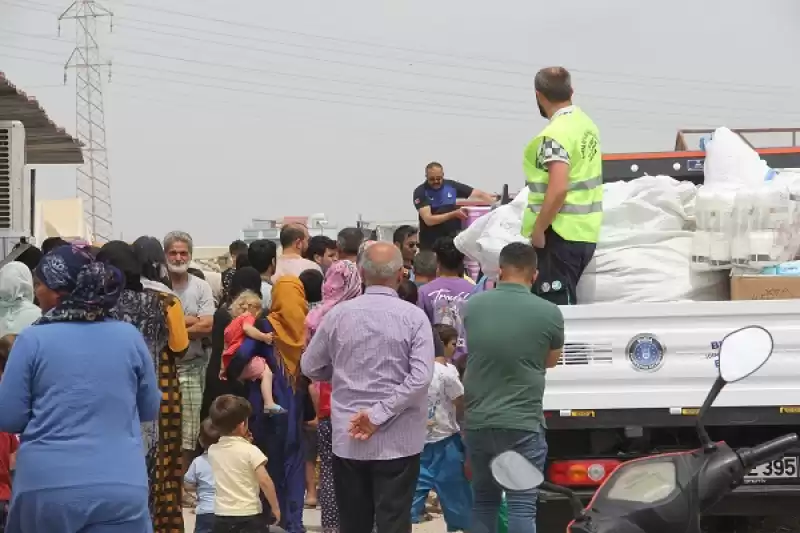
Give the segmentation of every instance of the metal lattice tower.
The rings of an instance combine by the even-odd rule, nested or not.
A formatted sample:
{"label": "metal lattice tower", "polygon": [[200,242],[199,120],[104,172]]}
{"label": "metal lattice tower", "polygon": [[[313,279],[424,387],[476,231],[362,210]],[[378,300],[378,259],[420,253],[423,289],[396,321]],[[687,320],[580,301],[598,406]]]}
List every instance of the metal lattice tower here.
{"label": "metal lattice tower", "polygon": [[76,131],[78,140],[83,143],[84,164],[77,169],[76,184],[78,196],[82,198],[86,223],[94,242],[108,242],[113,236],[110,178],[108,163],[102,87],[102,71],[107,68],[110,76],[110,62],[103,61],[96,35],[97,18],[109,18],[110,29],[113,14],[99,3],[93,0],[75,0],[59,17],[59,33],[62,20],[75,20],[76,45],[65,65],[64,83],[66,83],[68,69],[74,69],[76,78]]}

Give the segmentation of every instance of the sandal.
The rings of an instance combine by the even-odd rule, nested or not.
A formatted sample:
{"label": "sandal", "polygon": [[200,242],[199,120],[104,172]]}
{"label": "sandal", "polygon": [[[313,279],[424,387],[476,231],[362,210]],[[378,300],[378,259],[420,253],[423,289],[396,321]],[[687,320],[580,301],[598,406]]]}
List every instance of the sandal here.
{"label": "sandal", "polygon": [[272,405],[274,406],[266,407],[265,405],[263,412],[268,415],[271,416],[285,414],[289,411],[277,404]]}

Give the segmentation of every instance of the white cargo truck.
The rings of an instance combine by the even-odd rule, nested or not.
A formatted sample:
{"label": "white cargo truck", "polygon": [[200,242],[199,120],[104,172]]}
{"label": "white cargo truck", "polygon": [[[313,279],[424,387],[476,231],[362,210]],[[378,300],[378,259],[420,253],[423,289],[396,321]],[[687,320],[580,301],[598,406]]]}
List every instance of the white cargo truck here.
{"label": "white cargo truck", "polygon": [[[729,332],[748,325],[762,325],[774,336],[774,354],[767,364],[749,379],[724,390],[706,420],[711,439],[724,440],[733,447],[750,446],[800,429],[800,300],[758,300],[656,303],[607,303],[562,307],[566,337],[563,355],[557,367],[548,371],[544,404],[549,452],[545,475],[551,482],[575,489],[587,504],[596,488],[621,462],[656,453],[699,447],[694,417],[717,374],[716,359],[719,342]],[[797,504],[800,500],[800,449],[794,449],[781,459],[754,468],[745,481],[715,508],[712,514],[731,517],[798,516]],[[703,153],[674,153],[613,156],[606,159],[604,175],[627,179],[660,173],[702,184]],[[542,493],[539,508],[540,531],[563,531],[570,516],[568,502],[558,495]],[[800,167],[800,147],[761,154],[774,169]],[[730,523],[718,531],[730,531]]]}

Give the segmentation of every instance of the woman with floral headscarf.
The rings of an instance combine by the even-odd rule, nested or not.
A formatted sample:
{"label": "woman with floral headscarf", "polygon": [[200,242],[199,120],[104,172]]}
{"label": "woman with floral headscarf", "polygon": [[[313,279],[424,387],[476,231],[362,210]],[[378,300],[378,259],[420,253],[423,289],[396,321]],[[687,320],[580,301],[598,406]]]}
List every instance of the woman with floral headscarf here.
{"label": "woman with floral headscarf", "polygon": [[27,266],[20,262],[13,261],[0,268],[0,337],[10,334],[16,335],[24,328],[30,325],[41,316],[41,309],[33,303],[34,295],[32,274]]}
{"label": "woman with floral headscarf", "polygon": [[[317,382],[312,385],[316,388],[315,401],[315,408],[318,420],[317,424],[320,465],[319,503],[321,508],[323,533],[337,533],[339,528],[338,509],[334,492],[332,458],[332,431],[330,417],[331,384],[327,382]],[[356,265],[352,261],[343,260],[336,262],[327,270],[323,284],[321,305],[310,312],[306,319],[306,342],[309,342],[327,314],[338,304],[356,297],[362,293],[362,282]]]}
{"label": "woman with floral headscarf", "polygon": [[0,431],[22,434],[6,532],[91,533],[111,531],[118,533],[149,533],[153,531],[148,508],[148,482],[140,424],[157,419],[161,398],[151,357],[141,334],[134,326],[109,318],[125,285],[124,275],[116,268],[94,260],[86,247],[65,244],[46,254],[34,272],[36,294],[44,314],[35,324],[18,334],[0,385]]}

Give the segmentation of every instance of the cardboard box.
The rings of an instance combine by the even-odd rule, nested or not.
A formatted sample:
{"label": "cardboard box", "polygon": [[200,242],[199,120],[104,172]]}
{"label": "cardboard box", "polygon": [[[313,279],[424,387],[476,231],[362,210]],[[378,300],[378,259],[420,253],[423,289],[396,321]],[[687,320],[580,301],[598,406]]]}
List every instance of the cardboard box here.
{"label": "cardboard box", "polygon": [[800,276],[742,275],[736,275],[731,277],[731,300],[769,300],[800,299]]}

